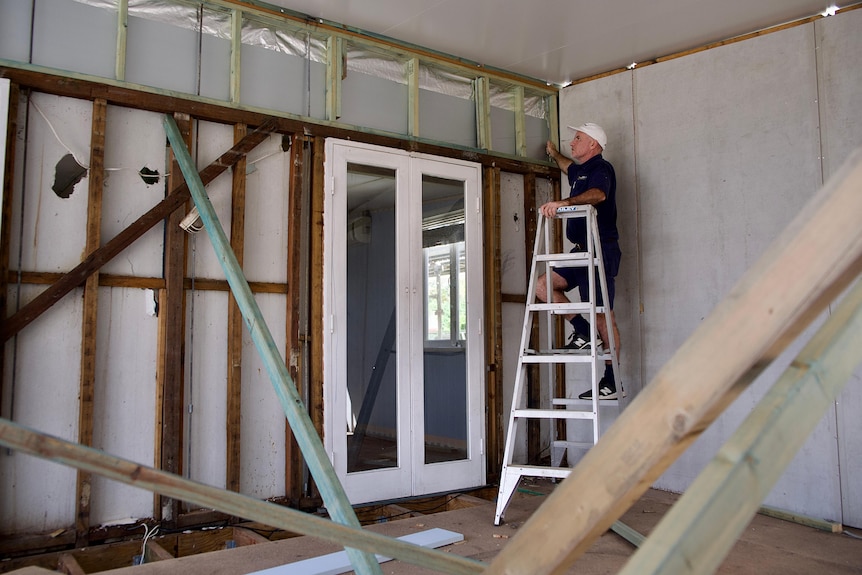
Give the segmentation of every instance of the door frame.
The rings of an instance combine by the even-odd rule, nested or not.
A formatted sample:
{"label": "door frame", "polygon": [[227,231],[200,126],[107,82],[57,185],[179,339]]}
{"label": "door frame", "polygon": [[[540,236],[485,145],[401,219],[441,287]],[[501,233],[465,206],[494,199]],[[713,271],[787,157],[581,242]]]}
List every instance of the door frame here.
{"label": "door frame", "polygon": [[[485,441],[484,344],[483,326],[484,315],[481,164],[342,140],[327,139],[324,188],[323,345],[324,446],[351,502],[355,504],[480,486],[486,483]],[[346,321],[347,307],[340,279],[346,276],[347,262],[346,250],[333,248],[343,244],[347,223],[347,203],[342,194],[346,192],[346,167],[349,162],[395,169],[397,194],[396,211],[397,263],[396,319],[398,327],[395,348],[406,351],[395,355],[399,391],[396,398],[398,441],[397,447],[398,467],[348,473],[345,425],[347,409]],[[424,463],[424,386],[423,376],[424,332],[424,259],[409,256],[422,253],[422,174],[465,181],[465,233],[468,267],[467,320],[469,345],[467,355],[467,459],[429,464]]]}

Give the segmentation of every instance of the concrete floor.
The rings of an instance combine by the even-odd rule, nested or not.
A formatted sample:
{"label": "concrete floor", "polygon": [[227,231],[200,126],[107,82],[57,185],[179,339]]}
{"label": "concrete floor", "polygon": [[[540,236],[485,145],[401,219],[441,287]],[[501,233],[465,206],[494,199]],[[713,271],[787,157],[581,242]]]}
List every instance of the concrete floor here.
{"label": "concrete floor", "polygon": [[[830,533],[779,519],[758,515],[753,519],[717,573],[740,575],[780,575],[828,573],[832,575],[862,574],[862,540],[843,534]],[[438,527],[462,533],[466,540],[441,549],[489,563],[544,500],[543,494],[553,489],[553,484],[546,480],[525,481],[522,490],[516,492],[506,512],[506,523],[498,527],[493,525],[494,503],[470,498],[477,506],[376,524],[366,528],[394,537]],[[337,546],[308,537],[295,538],[103,572],[108,575],[241,575],[340,550]],[[589,575],[617,573],[636,549],[616,533],[607,532],[587,551],[568,572]],[[651,489],[625,513],[621,521],[641,534],[647,535],[679,496]],[[382,566],[384,575],[425,575],[433,571],[397,561],[389,561]],[[20,570],[19,575],[51,572],[38,570]]]}

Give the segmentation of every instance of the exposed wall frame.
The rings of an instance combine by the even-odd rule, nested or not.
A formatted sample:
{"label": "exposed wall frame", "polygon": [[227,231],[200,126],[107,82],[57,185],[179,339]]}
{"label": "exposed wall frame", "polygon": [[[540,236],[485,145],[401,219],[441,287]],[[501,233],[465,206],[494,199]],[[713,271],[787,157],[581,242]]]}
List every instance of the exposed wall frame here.
{"label": "exposed wall frame", "polygon": [[[557,170],[543,163],[421,142],[414,139],[350,130],[323,122],[274,117],[258,112],[203,102],[197,97],[154,93],[93,81],[16,67],[2,68],[0,73],[12,79],[12,93],[17,96],[21,88],[94,102],[94,110],[114,105],[175,115],[191,143],[193,130],[198,120],[234,125],[235,140],[241,143],[248,126],[270,125],[268,129],[290,136],[293,169],[291,200],[304,205],[305,200],[296,192],[309,189],[312,208],[309,212],[290,210],[292,218],[310,218],[311,242],[293,242],[291,250],[309,249],[311,310],[322,279],[315,263],[321,260],[320,214],[323,185],[323,141],[328,135],[408,150],[480,162],[495,174],[497,184],[487,189],[486,201],[499,202],[499,173],[505,171],[552,178],[557,176]],[[189,208],[187,188],[172,181],[170,196],[113,239],[92,252],[79,266],[66,274],[28,272],[22,275],[22,282],[47,285],[46,307],[85,280],[100,286],[144,287],[158,290],[160,334],[157,399],[155,461],[175,472],[182,470],[181,430],[183,423],[183,401],[184,291],[191,286],[184,273],[187,235],[177,225]],[[123,277],[99,273],[99,267],[166,216],[171,220],[166,247],[165,277]],[[289,334],[287,355],[295,372],[309,378],[307,393],[308,408],[318,432],[322,433],[322,400],[319,338],[301,338],[298,329],[299,309],[286,319]],[[184,511],[177,501],[155,496],[153,518],[180,528],[220,518],[221,513]],[[302,460],[296,452],[285,463],[285,499],[295,506],[314,504],[316,494],[313,486],[304,486]],[[293,288],[301,271],[297,264],[304,257],[301,253],[288,262],[288,284],[252,283],[254,291],[289,294],[289,305],[305,306]],[[72,537],[53,538],[52,543],[74,544],[76,538],[83,546],[117,533],[86,523],[86,504],[79,504],[78,513],[82,520]],[[237,377],[228,392],[229,402],[227,444],[239,445],[239,434],[235,425],[240,397]],[[227,154],[202,171],[201,178],[205,184],[230,165],[236,164],[242,158]],[[4,342],[33,320],[3,322],[0,333]],[[239,490],[238,459],[227,460],[227,487]],[[224,280],[196,279],[195,289],[227,290]],[[234,172],[234,209],[241,209],[242,185],[235,180],[246,172],[238,165]],[[487,445],[488,462],[497,463],[500,446]],[[310,345],[311,365],[302,364],[298,359],[305,345]],[[311,335],[322,329],[322,318],[311,313]],[[499,427],[500,413],[490,404],[489,424]],[[487,265],[499,265],[499,254],[485,253]],[[8,241],[4,252],[7,263],[2,279],[8,278]],[[498,348],[502,335],[489,332]],[[235,233],[235,247],[242,242],[238,226]],[[308,178],[301,166],[308,161],[311,165]],[[10,171],[4,184],[9,191],[12,187]],[[82,476],[80,492],[86,492],[86,478]],[[499,288],[492,303],[499,307]],[[236,368],[236,356],[229,365],[229,372]],[[12,207],[5,207],[3,217],[8,218]],[[496,330],[500,329],[499,314],[495,314]],[[11,123],[7,138],[15,138]],[[234,223],[237,227],[242,218],[235,214]],[[238,337],[234,329],[230,339]]]}

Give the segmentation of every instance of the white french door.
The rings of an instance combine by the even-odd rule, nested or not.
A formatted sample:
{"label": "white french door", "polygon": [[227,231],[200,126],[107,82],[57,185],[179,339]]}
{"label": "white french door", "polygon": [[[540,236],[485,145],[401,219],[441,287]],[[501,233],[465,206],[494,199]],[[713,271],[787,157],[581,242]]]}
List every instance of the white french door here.
{"label": "white french door", "polygon": [[326,191],[324,207],[324,332],[325,443],[336,472],[353,504],[484,485],[483,435],[485,430],[482,312],[481,171],[477,164],[337,140],[326,141]]}

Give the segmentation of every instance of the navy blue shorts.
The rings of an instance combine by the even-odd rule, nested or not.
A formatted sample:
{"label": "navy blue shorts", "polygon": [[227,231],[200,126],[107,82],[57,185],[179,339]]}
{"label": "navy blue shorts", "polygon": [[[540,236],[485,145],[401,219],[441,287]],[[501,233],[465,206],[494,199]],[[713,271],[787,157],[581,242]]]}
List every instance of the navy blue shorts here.
{"label": "navy blue shorts", "polygon": [[[608,295],[610,302],[610,309],[613,309],[615,294],[615,278],[618,273],[621,259],[621,253],[618,242],[613,242],[602,245],[602,252]],[[566,268],[555,268],[554,271],[565,279],[567,283],[566,291],[578,288],[581,302],[589,301],[589,284],[586,267],[568,267]],[[603,306],[603,301],[600,284],[596,274],[596,306]]]}

